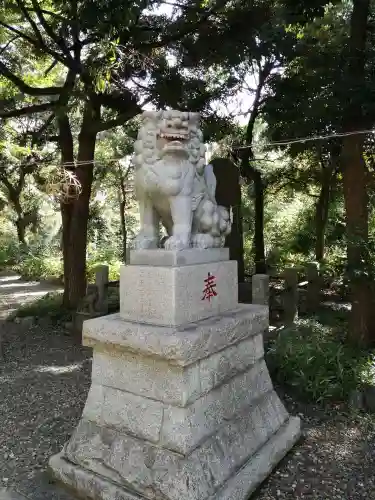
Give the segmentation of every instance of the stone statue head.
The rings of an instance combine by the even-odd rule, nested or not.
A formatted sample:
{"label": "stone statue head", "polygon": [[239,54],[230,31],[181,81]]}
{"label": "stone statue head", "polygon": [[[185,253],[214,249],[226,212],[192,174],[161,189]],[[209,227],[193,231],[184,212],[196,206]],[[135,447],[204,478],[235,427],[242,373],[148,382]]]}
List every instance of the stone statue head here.
{"label": "stone statue head", "polygon": [[203,143],[203,135],[200,129],[200,117],[199,113],[174,110],[163,110],[159,111],[145,111],[142,115],[142,124],[139,131],[137,140],[134,146],[135,153],[134,160],[135,167],[139,168],[145,163],[151,165],[155,164],[159,160],[169,155],[187,160],[195,166],[198,170],[204,168],[205,162],[205,147]]}

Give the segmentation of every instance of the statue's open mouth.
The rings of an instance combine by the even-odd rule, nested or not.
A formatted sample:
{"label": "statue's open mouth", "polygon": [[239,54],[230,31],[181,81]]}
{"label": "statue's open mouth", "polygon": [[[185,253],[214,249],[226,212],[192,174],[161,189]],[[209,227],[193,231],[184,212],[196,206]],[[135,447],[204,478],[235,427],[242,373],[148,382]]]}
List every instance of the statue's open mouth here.
{"label": "statue's open mouth", "polygon": [[186,133],[166,132],[161,132],[159,136],[161,136],[159,137],[165,139],[168,141],[180,140],[187,141],[188,137],[188,134]]}
{"label": "statue's open mouth", "polygon": [[186,143],[183,142],[179,140],[171,140],[173,141],[168,141],[164,146],[160,152],[161,157],[172,154],[178,156],[182,156],[188,158],[189,154]]}
{"label": "statue's open mouth", "polygon": [[172,154],[178,156],[183,156],[187,158],[189,157],[189,154],[187,146],[188,144],[189,134],[187,130],[180,130],[173,129],[171,130],[166,130],[160,131],[159,138],[163,140],[163,144],[160,153],[160,157],[164,156],[168,154]]}

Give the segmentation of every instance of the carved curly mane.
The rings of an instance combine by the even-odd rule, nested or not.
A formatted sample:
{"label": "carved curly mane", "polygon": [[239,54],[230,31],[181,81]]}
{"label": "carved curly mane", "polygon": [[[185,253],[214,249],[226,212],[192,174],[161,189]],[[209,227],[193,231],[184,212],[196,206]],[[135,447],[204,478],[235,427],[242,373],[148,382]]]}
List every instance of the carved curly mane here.
{"label": "carved curly mane", "polygon": [[202,174],[205,166],[205,147],[203,143],[203,134],[199,127],[199,114],[188,112],[164,111],[147,111],[142,114],[142,124],[136,141],[134,145],[135,154],[133,160],[135,168],[152,168],[160,158],[161,149],[158,143],[158,135],[167,127],[168,123],[173,123],[174,118],[179,118],[187,123],[188,137],[186,141],[186,148],[189,154],[188,161],[195,166],[198,173]]}

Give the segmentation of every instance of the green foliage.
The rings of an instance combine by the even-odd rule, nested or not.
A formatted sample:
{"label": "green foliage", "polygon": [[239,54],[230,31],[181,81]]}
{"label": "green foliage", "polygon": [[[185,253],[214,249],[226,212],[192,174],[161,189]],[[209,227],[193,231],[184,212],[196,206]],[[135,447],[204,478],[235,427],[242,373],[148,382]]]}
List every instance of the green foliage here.
{"label": "green foliage", "polygon": [[20,273],[21,277],[26,280],[41,280],[49,278],[61,278],[63,271],[61,257],[49,256],[45,254],[35,255],[30,253],[25,255],[19,263],[13,267],[15,270]]}
{"label": "green foliage", "polygon": [[1,241],[0,246],[0,268],[6,268],[10,267],[14,265],[19,261],[21,250],[19,243],[13,238],[9,237],[3,238],[2,237],[0,241]]}
{"label": "green foliage", "polygon": [[375,383],[374,371],[375,353],[354,349],[343,343],[343,329],[347,318],[336,314],[329,325],[323,324],[316,319],[299,320],[296,325],[281,333],[272,343],[267,355],[270,368],[276,380],[296,391],[300,397],[319,403],[325,403],[331,401],[346,401],[352,390],[360,388],[367,383]]}
{"label": "green foliage", "polygon": [[87,264],[87,276],[88,282],[92,283],[95,282],[95,270],[97,266],[101,265],[105,265],[109,266],[109,281],[117,281],[119,280],[121,261],[117,259],[99,259],[97,255],[97,258],[88,259]]}

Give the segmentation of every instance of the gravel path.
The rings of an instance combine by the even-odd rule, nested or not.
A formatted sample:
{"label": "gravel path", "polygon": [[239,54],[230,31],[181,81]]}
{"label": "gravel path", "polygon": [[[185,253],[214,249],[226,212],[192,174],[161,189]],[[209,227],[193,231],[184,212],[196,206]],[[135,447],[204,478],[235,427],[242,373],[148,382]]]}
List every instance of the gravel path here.
{"label": "gravel path", "polygon": [[[0,500],[72,500],[71,496],[50,481],[46,472],[48,457],[59,451],[69,438],[81,415],[90,381],[91,350],[82,347],[63,330],[56,327],[26,329],[8,322],[5,334],[5,358],[0,367]],[[252,498],[258,500],[292,499],[337,500],[375,500],[375,419],[365,415],[352,415],[339,408],[324,410],[311,406],[296,403],[286,395],[282,395],[291,413],[300,415],[303,421],[305,437],[285,459]]]}
{"label": "gravel path", "polygon": [[0,271],[0,319],[3,319],[22,304],[34,301],[52,291],[61,290],[61,286],[54,285],[46,283],[23,281],[20,276],[15,273],[7,271]]}

